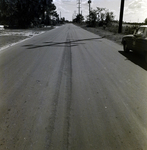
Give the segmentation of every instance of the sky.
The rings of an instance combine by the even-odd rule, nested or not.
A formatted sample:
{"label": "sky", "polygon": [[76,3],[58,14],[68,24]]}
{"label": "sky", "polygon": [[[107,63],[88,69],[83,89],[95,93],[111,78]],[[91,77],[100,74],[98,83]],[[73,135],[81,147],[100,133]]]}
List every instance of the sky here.
{"label": "sky", "polygon": [[[53,0],[53,3],[56,5],[58,14],[62,15],[61,16],[61,17],[65,17],[65,19],[71,21],[78,12],[78,2],[80,1],[81,3],[81,7],[80,11],[82,11],[82,15],[86,18],[86,17],[89,13],[89,9],[88,0],[57,0]],[[125,0],[124,8],[124,12],[123,21],[130,22],[144,22],[145,18],[147,18],[147,0]],[[92,9],[96,9],[97,7],[104,8],[108,9],[108,10],[113,12],[115,17],[115,20],[119,20],[119,19],[121,0],[90,0],[92,1],[91,6]]]}

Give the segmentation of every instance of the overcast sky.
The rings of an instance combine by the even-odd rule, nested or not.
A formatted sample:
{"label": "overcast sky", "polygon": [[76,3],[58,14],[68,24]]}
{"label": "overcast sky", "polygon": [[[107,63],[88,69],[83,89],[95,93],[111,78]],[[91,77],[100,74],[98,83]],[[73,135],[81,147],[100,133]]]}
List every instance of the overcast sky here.
{"label": "overcast sky", "polygon": [[[144,22],[145,18],[147,18],[147,0],[125,0],[124,15],[124,19],[122,20],[129,22]],[[53,3],[56,5],[58,14],[61,12],[61,17],[65,17],[65,19],[70,20],[73,18],[75,13],[78,13],[78,4],[77,4],[79,0],[53,0]],[[120,6],[121,0],[92,0],[91,7],[92,9],[96,9],[96,7],[100,7],[105,8],[110,10],[108,11],[113,11],[115,16],[115,20],[119,20]],[[88,16],[89,10],[88,0],[80,0],[81,4],[81,10],[84,17]]]}

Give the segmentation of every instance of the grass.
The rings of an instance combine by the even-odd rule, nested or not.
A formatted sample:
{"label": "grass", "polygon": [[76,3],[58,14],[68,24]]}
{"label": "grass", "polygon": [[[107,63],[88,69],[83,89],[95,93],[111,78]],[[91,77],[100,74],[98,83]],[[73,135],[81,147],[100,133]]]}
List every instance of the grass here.
{"label": "grass", "polygon": [[122,38],[124,35],[133,34],[135,29],[139,26],[137,25],[123,25],[122,29],[122,33],[118,33],[118,27],[120,26],[116,25],[112,25],[105,28],[101,27],[87,27],[86,24],[81,24],[83,25],[78,25],[81,27],[93,33],[105,38],[109,39],[118,43],[119,44],[121,44]]}

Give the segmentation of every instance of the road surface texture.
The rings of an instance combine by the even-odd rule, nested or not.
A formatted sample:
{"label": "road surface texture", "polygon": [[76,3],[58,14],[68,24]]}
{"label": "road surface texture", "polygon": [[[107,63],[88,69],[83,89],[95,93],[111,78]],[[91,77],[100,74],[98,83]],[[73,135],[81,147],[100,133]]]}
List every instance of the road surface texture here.
{"label": "road surface texture", "polygon": [[134,54],[124,54],[122,50],[122,46],[98,36],[72,24],[67,24],[55,29],[49,31],[6,49],[0,53],[0,150],[147,150],[147,69],[142,57]]}

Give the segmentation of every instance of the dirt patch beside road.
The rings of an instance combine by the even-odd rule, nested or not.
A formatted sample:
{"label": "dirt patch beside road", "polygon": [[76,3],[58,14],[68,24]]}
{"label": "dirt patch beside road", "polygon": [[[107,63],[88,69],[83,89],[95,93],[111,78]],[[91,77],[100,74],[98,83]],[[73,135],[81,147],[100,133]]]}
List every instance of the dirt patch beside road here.
{"label": "dirt patch beside road", "polygon": [[15,43],[16,43],[23,40],[31,37],[42,33],[49,30],[53,29],[53,27],[43,27],[45,28],[41,28],[25,29],[10,29],[0,30],[0,50],[5,49],[3,48],[8,47]]}
{"label": "dirt patch beside road", "polygon": [[9,35],[2,35],[4,36],[0,36],[0,49],[5,48],[3,47],[8,46],[12,44],[25,39],[29,37],[27,36],[23,36]]}

